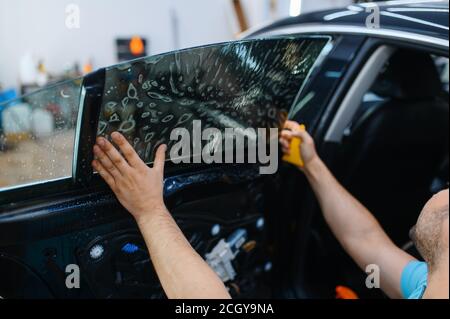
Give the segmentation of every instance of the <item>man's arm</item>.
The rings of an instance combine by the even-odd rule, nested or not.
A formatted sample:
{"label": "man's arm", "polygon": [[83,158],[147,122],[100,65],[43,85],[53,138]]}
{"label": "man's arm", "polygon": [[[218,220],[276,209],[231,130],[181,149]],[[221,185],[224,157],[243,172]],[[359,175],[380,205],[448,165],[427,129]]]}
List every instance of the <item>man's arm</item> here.
{"label": "man's arm", "polygon": [[364,271],[369,264],[379,265],[380,270],[381,287],[387,295],[393,298],[402,298],[400,282],[403,269],[414,258],[397,247],[390,239],[372,214],[339,183],[317,155],[313,139],[305,130],[301,130],[296,123],[288,122],[286,127],[292,131],[283,131],[281,141],[284,153],[289,153],[290,142],[294,136],[302,140],[301,152],[305,166],[301,169],[305,174],[318,200],[325,219],[339,242],[347,252]]}
{"label": "man's arm", "polygon": [[191,246],[166,208],[163,201],[163,181],[166,146],[160,146],[157,152],[153,169],[149,168],[139,157],[125,138],[120,133],[113,133],[112,138],[114,143],[120,147],[125,159],[110,142],[103,138],[98,138],[94,151],[96,158],[92,164],[95,169],[111,188],[120,202],[134,217],[146,242],[153,264],[165,292],[169,298],[182,299],[227,299],[231,297],[221,280]]}

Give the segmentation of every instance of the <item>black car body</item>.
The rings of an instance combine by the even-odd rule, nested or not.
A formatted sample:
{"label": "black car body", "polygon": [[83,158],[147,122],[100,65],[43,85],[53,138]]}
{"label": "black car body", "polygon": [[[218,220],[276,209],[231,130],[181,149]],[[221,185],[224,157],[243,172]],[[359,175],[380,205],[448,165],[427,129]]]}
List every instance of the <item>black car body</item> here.
{"label": "black car body", "polygon": [[[438,73],[448,71],[448,2],[392,1],[388,3],[358,5],[286,19],[251,33],[241,41],[196,48],[143,59],[101,70],[82,78],[50,88],[20,99],[35,108],[69,102],[69,111],[62,112],[55,133],[70,130],[74,140],[70,171],[50,179],[46,172],[31,178],[8,183],[0,192],[0,295],[6,298],[165,298],[153,269],[143,241],[133,220],[91,168],[93,142],[98,134],[108,136],[113,131],[122,129],[144,159],[150,163],[156,146],[167,139],[166,121],[191,118],[223,127],[223,117],[241,126],[280,127],[280,114],[287,111],[291,119],[304,123],[315,138],[319,152],[341,182],[373,212],[396,244],[409,250],[408,229],[413,225],[426,199],[448,183],[448,81]],[[313,194],[302,174],[288,164],[281,164],[277,175],[260,176],[257,165],[198,164],[168,165],[165,186],[165,201],[193,247],[204,257],[221,241],[240,230],[247,232],[246,247],[232,263],[237,276],[227,283],[232,296],[239,298],[335,298],[335,286],[348,286],[362,297],[383,297],[382,292],[365,287],[365,276],[344,253],[323,221]],[[69,289],[66,281],[71,265],[78,265],[81,276],[81,287]],[[233,112],[241,101],[248,101],[241,113]],[[152,135],[145,131],[150,122],[154,124]],[[127,121],[135,126],[128,131]],[[379,27],[374,15],[379,13]],[[47,152],[57,152],[51,146]]]}

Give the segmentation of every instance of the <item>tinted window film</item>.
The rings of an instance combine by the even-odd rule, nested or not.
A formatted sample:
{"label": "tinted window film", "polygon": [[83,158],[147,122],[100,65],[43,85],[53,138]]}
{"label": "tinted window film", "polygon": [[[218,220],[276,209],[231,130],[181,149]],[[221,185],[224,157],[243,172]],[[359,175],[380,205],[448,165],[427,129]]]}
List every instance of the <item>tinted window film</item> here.
{"label": "tinted window film", "polygon": [[49,87],[15,100],[0,104],[0,190],[23,185],[60,179],[72,176],[72,163],[75,131],[80,101],[82,79],[76,79]]}
{"label": "tinted window film", "polygon": [[105,88],[98,130],[99,135],[108,138],[112,132],[118,131],[125,135],[143,159],[148,163],[153,161],[156,148],[163,143],[168,144],[169,148],[177,141],[170,141],[170,134],[175,128],[182,127],[192,130],[194,120],[200,120],[204,129],[211,127],[223,130],[227,128],[253,128],[276,127],[280,126],[280,119],[288,113],[302,86],[329,40],[327,37],[309,37],[242,41],[191,49],[137,60],[107,69]]}

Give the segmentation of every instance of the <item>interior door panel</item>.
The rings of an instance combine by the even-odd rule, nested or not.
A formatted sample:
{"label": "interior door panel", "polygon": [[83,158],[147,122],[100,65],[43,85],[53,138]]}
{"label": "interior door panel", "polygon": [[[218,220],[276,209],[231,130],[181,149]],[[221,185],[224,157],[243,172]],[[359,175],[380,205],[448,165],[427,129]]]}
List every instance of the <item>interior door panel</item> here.
{"label": "interior door panel", "polygon": [[[163,298],[164,294],[152,267],[145,245],[136,225],[130,216],[117,202],[110,193],[65,198],[45,207],[32,207],[11,212],[0,221],[0,234],[15,234],[2,238],[0,261],[3,278],[14,278],[14,289],[2,282],[0,293],[5,298],[21,296],[35,298],[57,297],[61,298],[88,297],[107,298]],[[265,185],[268,181],[259,177],[255,168],[245,167],[229,171],[222,169],[216,172],[209,172],[170,179],[166,180],[166,201],[172,213],[193,247],[203,256],[213,248],[221,238],[225,238],[240,228],[248,231],[247,248],[240,256],[235,268],[239,270],[239,275],[231,286],[236,290],[231,292],[237,297],[270,297],[268,282],[273,260],[267,248],[274,237],[268,238],[270,224],[266,220],[268,209],[264,201],[275,194],[272,189],[269,195]],[[79,264],[82,282],[80,289],[66,290],[66,266],[72,264]],[[13,267],[14,261],[8,256],[17,256],[25,266]],[[218,231],[212,232],[215,227],[220,227]],[[174,189],[174,181],[178,187]],[[100,248],[101,254],[97,255]]]}

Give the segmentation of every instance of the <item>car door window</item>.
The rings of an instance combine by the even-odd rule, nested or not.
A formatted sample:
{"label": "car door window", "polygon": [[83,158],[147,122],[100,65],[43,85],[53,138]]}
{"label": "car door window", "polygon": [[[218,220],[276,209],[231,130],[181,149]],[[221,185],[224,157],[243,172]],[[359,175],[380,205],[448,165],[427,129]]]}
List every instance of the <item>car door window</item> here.
{"label": "car door window", "polygon": [[106,80],[97,135],[109,138],[112,132],[118,131],[125,135],[144,161],[150,164],[153,160],[156,148],[163,143],[170,145],[177,142],[169,139],[173,129],[182,127],[192,131],[194,120],[200,120],[204,129],[211,127],[223,130],[228,127],[233,128],[256,128],[279,127],[281,119],[286,116],[313,68],[330,40],[330,37],[300,37],[292,38],[241,41],[185,50],[137,60],[106,69]]}
{"label": "car door window", "polygon": [[25,185],[71,177],[75,130],[77,121],[82,79],[75,79],[46,88],[18,99],[0,104],[0,190],[8,189]]}
{"label": "car door window", "polygon": [[[201,120],[203,130],[211,126],[222,130],[226,128],[255,128],[278,127],[282,118],[287,114],[314,67],[322,60],[324,49],[331,39],[324,36],[248,40],[207,46],[179,51],[141,59],[107,68],[97,134],[109,138],[112,132],[118,131],[124,134],[147,163],[152,163],[157,145],[164,143],[171,145],[170,134],[174,128],[183,127],[192,130],[194,120]],[[0,191],[72,177],[75,140],[81,97],[83,78],[57,84],[17,99],[0,104]]]}

